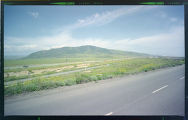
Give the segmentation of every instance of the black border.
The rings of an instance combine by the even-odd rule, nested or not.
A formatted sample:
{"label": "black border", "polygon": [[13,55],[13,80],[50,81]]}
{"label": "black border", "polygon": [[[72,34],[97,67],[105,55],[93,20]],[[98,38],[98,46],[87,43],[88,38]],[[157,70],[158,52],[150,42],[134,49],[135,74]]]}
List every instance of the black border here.
{"label": "black border", "polygon": [[[183,5],[185,1],[186,2],[188,3],[188,1],[184,0],[1,0],[4,1],[4,4],[15,5],[55,5],[53,4],[51,3],[64,2],[74,2],[74,5],[144,5],[146,4],[142,4],[140,3],[147,2],[153,2],[157,3],[154,5]],[[164,4],[158,4],[158,2],[164,2]],[[58,4],[54,4],[56,5]]]}
{"label": "black border", "polygon": [[187,82],[188,74],[187,66],[188,60],[187,58],[188,54],[188,48],[186,46],[188,46],[188,40],[187,42],[188,38],[188,5],[184,5],[184,27],[185,25],[184,29],[185,33],[184,31],[185,35],[185,115],[186,119],[188,119],[188,110],[187,112],[188,108],[188,80]]}
{"label": "black border", "polygon": [[2,117],[3,119],[4,113],[4,74],[3,76],[4,72],[4,4],[5,3],[1,2],[1,54],[0,52],[1,56],[1,60],[0,58],[1,62],[0,67],[1,67],[0,72],[0,101],[1,99],[0,104],[0,118]]}
{"label": "black border", "polygon": [[[75,5],[141,5],[138,3],[145,2],[164,2],[164,5],[179,5],[183,5],[183,2],[188,2],[187,0],[163,0],[165,1],[159,0],[129,0],[125,1],[121,0],[74,0],[76,1],[70,0],[42,0],[37,2],[37,1],[29,1],[24,0],[27,2],[21,1],[16,1],[18,2],[11,0],[6,1],[8,0],[4,1],[1,1],[1,51],[1,61],[0,68],[1,66],[0,73],[0,120],[50,120],[63,120],[61,119],[70,120],[82,120],[86,119],[91,120],[188,120],[188,110],[187,112],[188,104],[188,89],[186,86],[188,85],[188,81],[186,81],[186,79],[188,76],[187,64],[188,62],[187,56],[188,52],[187,53],[188,48],[186,48],[188,45],[187,38],[188,40],[188,4],[184,6],[184,22],[185,38],[185,117],[179,116],[4,116],[4,79],[3,75],[4,71],[4,5],[7,4],[11,3],[13,5],[53,5],[49,3],[62,2],[75,2]],[[178,4],[173,3],[178,2]]]}
{"label": "black border", "polygon": [[184,120],[184,118],[183,117],[173,116],[38,116],[40,117],[34,116],[13,116],[11,117],[5,117],[5,119],[3,120]]}

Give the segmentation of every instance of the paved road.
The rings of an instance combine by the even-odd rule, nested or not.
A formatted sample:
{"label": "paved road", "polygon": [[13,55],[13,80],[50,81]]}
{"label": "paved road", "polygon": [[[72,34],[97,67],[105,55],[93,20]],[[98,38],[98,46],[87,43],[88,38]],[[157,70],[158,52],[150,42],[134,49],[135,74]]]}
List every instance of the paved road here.
{"label": "paved road", "polygon": [[184,114],[184,65],[175,67],[152,71],[135,75],[130,75],[125,77],[117,78],[106,80],[99,81],[98,83],[89,83],[66,87],[57,88],[52,90],[42,91],[31,93],[24,95],[10,97],[5,99],[5,115],[176,115],[183,116]]}

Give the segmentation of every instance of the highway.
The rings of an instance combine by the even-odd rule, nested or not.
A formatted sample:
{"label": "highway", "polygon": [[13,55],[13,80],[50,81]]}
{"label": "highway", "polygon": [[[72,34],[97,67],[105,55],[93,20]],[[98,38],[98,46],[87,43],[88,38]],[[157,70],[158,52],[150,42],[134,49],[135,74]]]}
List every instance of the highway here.
{"label": "highway", "polygon": [[62,87],[53,89],[34,92],[5,98],[5,106],[4,111],[6,116],[13,115],[104,115],[108,116],[113,115],[173,115],[184,116],[184,86],[185,76],[184,78],[185,70],[185,65],[175,67],[167,68],[131,75],[106,80],[102,80],[96,83],[92,82],[84,84]]}

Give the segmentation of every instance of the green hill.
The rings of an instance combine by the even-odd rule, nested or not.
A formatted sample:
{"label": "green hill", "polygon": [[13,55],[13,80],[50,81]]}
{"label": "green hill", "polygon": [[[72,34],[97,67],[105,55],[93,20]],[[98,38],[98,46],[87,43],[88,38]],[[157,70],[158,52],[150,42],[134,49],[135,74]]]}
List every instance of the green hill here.
{"label": "green hill", "polygon": [[33,53],[27,56],[26,58],[59,58],[78,58],[82,57],[86,58],[87,57],[104,58],[110,58],[129,57],[146,57],[151,55],[146,54],[133,52],[129,52],[117,50],[108,49],[94,46],[88,45],[84,45],[86,46],[72,47],[65,47],[52,49],[48,50],[44,50],[36,52]]}

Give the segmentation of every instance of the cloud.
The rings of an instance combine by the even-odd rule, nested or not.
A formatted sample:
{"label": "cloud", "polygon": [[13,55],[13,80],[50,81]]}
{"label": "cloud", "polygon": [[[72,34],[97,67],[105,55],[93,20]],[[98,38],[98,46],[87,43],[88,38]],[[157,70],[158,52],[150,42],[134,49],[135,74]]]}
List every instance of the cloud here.
{"label": "cloud", "polygon": [[156,8],[158,7],[156,6],[151,6],[147,7],[141,6],[135,6],[131,7],[124,7],[110,11],[106,11],[101,13],[96,13],[92,15],[82,19],[78,19],[75,23],[67,27],[66,29],[67,31],[71,30],[70,31],[78,28],[87,26],[92,25],[102,25],[107,24],[115,20],[120,17],[128,14],[132,14],[138,12],[151,9]]}
{"label": "cloud", "polygon": [[[170,30],[165,33],[142,37],[134,39],[129,38],[116,40],[108,40],[101,38],[87,38],[81,39],[73,38],[71,34],[67,33],[63,33],[58,35],[59,36],[39,37],[34,39],[30,38],[29,39],[23,38],[18,40],[20,45],[15,46],[14,42],[12,42],[12,44],[8,46],[5,46],[5,52],[12,52],[12,53],[16,52],[20,52],[27,51],[31,53],[40,50],[45,50],[53,48],[58,48],[68,46],[72,46],[72,47],[76,46],[87,45],[92,45],[100,47],[128,51],[132,51],[145,53],[157,55],[179,56],[184,56],[184,28],[183,26],[180,26],[172,28]],[[11,41],[15,41],[13,40],[13,37]],[[14,39],[18,39],[19,38],[14,38]],[[26,42],[29,41],[31,42]]]}
{"label": "cloud", "polygon": [[[52,36],[45,36],[32,38],[28,38],[6,37],[5,35],[5,54],[11,54],[15,53],[20,54],[28,54],[41,50],[45,50],[53,48],[58,48],[67,46],[71,46],[92,45],[100,47],[129,51],[141,52],[146,53],[158,55],[180,56],[184,56],[184,25],[180,26],[172,27],[165,33],[152,35],[152,36],[139,37],[135,39],[130,38],[120,39],[113,39],[109,40],[102,38],[80,38],[80,39],[72,37],[72,30],[74,30],[78,28],[87,26],[92,25],[103,25],[111,22],[124,15],[131,14],[142,11],[147,9],[151,9],[155,8],[155,6],[149,7],[138,6],[134,7],[128,7],[124,8],[124,7],[110,11],[106,11],[101,13],[96,13],[92,15],[82,19],[78,19],[76,22],[71,25],[69,25],[64,29],[56,34]],[[176,18],[171,18],[171,21],[176,21]],[[169,18],[170,19],[168,16],[164,16]]]}
{"label": "cloud", "polygon": [[161,11],[157,14],[162,18],[166,18],[167,16],[167,14],[165,12]]}
{"label": "cloud", "polygon": [[181,21],[179,19],[175,17],[171,17],[167,15],[164,11],[161,11],[157,13],[156,16],[158,16],[162,18],[170,21],[171,22],[176,22]]}
{"label": "cloud", "polygon": [[30,45],[32,44],[28,45],[30,44],[22,45],[16,45],[16,46],[12,44],[13,45],[4,45],[5,54],[5,56],[7,52],[7,55],[26,55],[30,54],[30,52],[34,50],[35,51],[36,50],[40,50],[38,48],[40,47],[34,44]]}
{"label": "cloud", "polygon": [[171,20],[169,21],[173,22],[177,22],[178,20],[178,19],[173,17],[169,19]]}
{"label": "cloud", "polygon": [[[120,40],[113,43],[114,46],[118,46],[118,49],[125,50],[141,52],[146,53],[157,55],[161,55],[178,56],[184,56],[184,28],[183,26],[179,26],[172,29],[166,33],[158,34],[151,36],[147,36],[135,39],[130,39]],[[113,47],[114,49],[117,47]]]}
{"label": "cloud", "polygon": [[35,18],[38,18],[39,14],[38,12],[29,12],[28,14]]}

